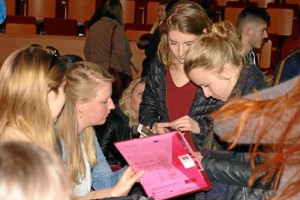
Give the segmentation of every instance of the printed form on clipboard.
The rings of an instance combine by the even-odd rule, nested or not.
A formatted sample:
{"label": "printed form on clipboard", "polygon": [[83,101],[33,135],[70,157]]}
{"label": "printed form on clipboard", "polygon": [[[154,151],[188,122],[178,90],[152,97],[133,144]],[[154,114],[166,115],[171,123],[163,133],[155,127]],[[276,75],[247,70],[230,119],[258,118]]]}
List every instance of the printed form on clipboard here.
{"label": "printed form on clipboard", "polygon": [[205,172],[190,146],[180,132],[170,132],[170,133],[159,135],[115,143],[115,145],[120,152],[135,172],[142,170],[146,171],[140,181],[148,197],[151,197],[156,200],[168,199],[199,191],[206,191],[212,188],[211,183],[207,177]]}

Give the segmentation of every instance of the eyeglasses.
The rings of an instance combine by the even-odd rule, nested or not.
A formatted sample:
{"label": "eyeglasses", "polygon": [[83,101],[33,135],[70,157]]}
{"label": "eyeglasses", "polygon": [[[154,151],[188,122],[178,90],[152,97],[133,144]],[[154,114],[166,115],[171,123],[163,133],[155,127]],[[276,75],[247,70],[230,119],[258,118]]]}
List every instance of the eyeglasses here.
{"label": "eyeglasses", "polygon": [[55,48],[51,46],[44,46],[37,44],[32,44],[29,46],[34,47],[36,47],[45,48],[49,54],[51,54],[53,57],[50,64],[49,70],[51,70],[51,69],[55,63],[58,57],[60,57],[59,51]]}

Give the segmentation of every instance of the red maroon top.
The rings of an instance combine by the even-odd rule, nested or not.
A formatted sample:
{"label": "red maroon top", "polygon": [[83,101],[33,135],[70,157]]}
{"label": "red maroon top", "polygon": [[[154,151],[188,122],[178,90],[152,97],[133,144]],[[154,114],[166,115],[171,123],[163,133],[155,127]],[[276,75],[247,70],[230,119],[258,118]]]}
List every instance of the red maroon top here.
{"label": "red maroon top", "polygon": [[168,110],[168,114],[170,122],[189,114],[189,110],[192,104],[197,88],[193,83],[189,81],[184,85],[180,87],[177,87],[174,83],[171,76],[169,67],[168,69],[167,67],[166,80],[166,102]]}

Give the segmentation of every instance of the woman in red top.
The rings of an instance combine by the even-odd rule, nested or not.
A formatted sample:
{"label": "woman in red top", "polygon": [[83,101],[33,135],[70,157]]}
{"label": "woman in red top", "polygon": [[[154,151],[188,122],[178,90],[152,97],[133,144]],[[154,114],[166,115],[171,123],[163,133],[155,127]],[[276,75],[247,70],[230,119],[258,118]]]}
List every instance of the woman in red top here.
{"label": "woman in red top", "polygon": [[160,25],[161,38],[158,50],[158,55],[151,62],[142,102],[140,106],[140,122],[146,126],[150,126],[155,133],[164,133],[168,132],[172,129],[192,132],[193,137],[195,143],[199,144],[198,150],[201,151],[203,139],[201,137],[209,130],[209,120],[208,116],[211,112],[210,107],[216,101],[212,99],[206,99],[203,94],[201,89],[198,89],[186,76],[183,69],[183,65],[186,53],[194,40],[203,33],[211,30],[212,22],[199,4],[191,1],[180,1],[173,6],[169,11],[166,20]]}

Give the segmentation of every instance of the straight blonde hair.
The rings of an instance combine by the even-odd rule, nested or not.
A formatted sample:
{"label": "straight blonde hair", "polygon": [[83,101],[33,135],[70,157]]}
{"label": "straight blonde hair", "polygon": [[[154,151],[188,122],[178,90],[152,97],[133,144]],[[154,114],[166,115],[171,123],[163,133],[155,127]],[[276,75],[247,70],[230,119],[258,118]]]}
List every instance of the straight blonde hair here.
{"label": "straight blonde hair", "polygon": [[32,142],[40,145],[50,150],[57,149],[57,144],[53,127],[53,121],[48,101],[48,92],[51,91],[57,92],[64,80],[66,69],[65,65],[54,55],[51,54],[46,48],[34,46],[20,49],[11,54],[4,62],[0,70],[0,103],[1,101],[0,111],[1,115],[0,120],[0,141],[1,141],[7,127],[13,127],[19,131]]}
{"label": "straight blonde hair", "polygon": [[87,102],[94,98],[95,98],[100,84],[104,82],[113,82],[114,79],[105,69],[98,65],[90,62],[83,61],[81,62],[77,62],[70,66],[66,76],[66,83],[65,87],[66,99],[65,105],[58,119],[58,127],[60,136],[66,145],[67,162],[67,166],[71,175],[71,177],[74,183],[79,184],[85,177],[86,168],[84,163],[80,140],[82,140],[87,153],[88,159],[91,165],[94,166],[97,161],[94,140],[94,132],[93,127],[89,127],[79,134],[76,107],[76,102]]}

